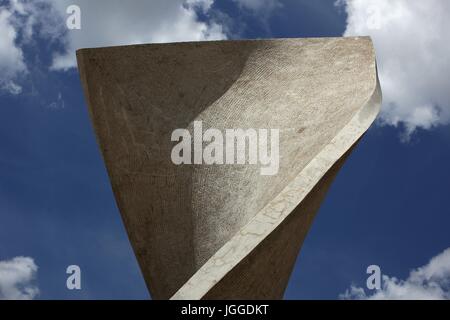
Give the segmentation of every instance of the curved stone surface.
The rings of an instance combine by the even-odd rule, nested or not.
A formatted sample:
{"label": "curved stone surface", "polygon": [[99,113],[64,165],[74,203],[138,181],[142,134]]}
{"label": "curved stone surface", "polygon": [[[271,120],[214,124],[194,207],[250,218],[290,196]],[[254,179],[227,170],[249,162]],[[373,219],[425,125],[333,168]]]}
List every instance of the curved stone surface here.
{"label": "curved stone surface", "polygon": [[[79,50],[77,54],[80,73],[91,116],[118,205],[130,239],[152,297],[160,299],[241,298],[281,298],[301,244],[324,195],[345,156],[374,120],[379,110],[381,96],[377,78],[375,55],[370,37],[350,38],[289,39],[140,45]],[[170,156],[175,143],[170,140],[173,129],[184,128],[193,129],[193,122],[203,121],[203,129],[268,128],[279,129],[280,164],[276,175],[261,175],[261,165],[174,165]]]}

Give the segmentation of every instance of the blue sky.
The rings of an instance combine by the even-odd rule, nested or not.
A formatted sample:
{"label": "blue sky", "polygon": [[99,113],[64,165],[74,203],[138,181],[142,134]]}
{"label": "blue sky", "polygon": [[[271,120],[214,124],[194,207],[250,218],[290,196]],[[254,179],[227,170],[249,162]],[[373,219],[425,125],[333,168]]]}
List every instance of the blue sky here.
{"label": "blue sky", "polygon": [[[400,288],[409,288],[411,297],[449,298],[450,254],[446,249],[450,247],[450,182],[449,71],[447,35],[450,7],[447,0],[434,0],[413,4],[399,0],[395,6],[386,1],[336,1],[254,0],[135,1],[136,5],[121,6],[116,0],[107,8],[104,1],[70,1],[81,6],[83,29],[70,31],[65,28],[65,1],[40,0],[32,2],[0,0],[0,195],[0,297],[16,297],[22,287],[38,288],[39,294],[29,295],[41,299],[145,299],[149,296],[120,218],[88,115],[73,57],[75,48],[90,46],[170,41],[251,38],[313,37],[370,34],[376,46],[384,101],[382,113],[349,158],[333,184],[304,244],[286,292],[287,299],[336,299],[354,284],[356,288],[365,286],[367,265],[376,264],[388,276],[378,298],[398,297]],[[82,290],[69,291],[66,287],[66,267],[72,264],[80,265],[82,272]],[[17,268],[17,274],[6,273],[5,265]],[[442,291],[429,290],[430,283],[436,284]],[[367,290],[363,299],[378,294]],[[418,267],[415,279],[409,272]],[[14,259],[26,256],[34,260]]]}

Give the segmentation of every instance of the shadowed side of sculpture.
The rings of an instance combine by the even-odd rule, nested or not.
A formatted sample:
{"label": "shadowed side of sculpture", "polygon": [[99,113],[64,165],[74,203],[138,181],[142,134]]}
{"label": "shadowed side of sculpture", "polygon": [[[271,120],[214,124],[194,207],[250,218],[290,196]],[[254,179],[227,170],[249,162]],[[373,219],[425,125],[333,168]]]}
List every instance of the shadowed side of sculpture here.
{"label": "shadowed side of sculpture", "polygon": [[182,50],[176,45],[161,46],[134,46],[111,49],[107,48],[88,50],[78,53],[79,68],[88,101],[91,116],[120,211],[141,268],[153,298],[168,299],[195,271],[191,205],[192,167],[175,167],[170,158],[172,146],[170,136],[174,128],[185,128],[200,113],[226,92],[238,78],[249,55],[254,46],[239,46],[239,50],[231,46],[225,48],[213,44],[199,51],[197,44],[184,44]]}

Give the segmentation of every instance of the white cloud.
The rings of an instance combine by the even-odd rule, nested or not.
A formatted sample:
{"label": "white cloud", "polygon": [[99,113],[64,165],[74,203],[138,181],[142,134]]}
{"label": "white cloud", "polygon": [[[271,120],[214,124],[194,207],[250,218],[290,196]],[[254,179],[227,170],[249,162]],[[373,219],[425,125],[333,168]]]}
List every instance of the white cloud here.
{"label": "white cloud", "polygon": [[17,77],[26,70],[22,50],[16,44],[17,33],[12,23],[12,19],[13,11],[12,11],[5,7],[0,7],[0,89],[7,91],[13,94],[20,93],[21,87],[15,83]]}
{"label": "white cloud", "polygon": [[340,0],[336,3],[344,5],[348,14],[347,26],[345,36],[360,35],[370,35],[374,42],[377,53],[380,80],[383,92],[384,103],[380,119],[382,123],[396,126],[401,123],[406,127],[406,138],[418,128],[427,129],[450,122],[450,31],[450,1],[444,0],[411,1],[406,0]]}
{"label": "white cloud", "polygon": [[39,293],[38,288],[33,284],[38,268],[32,258],[26,257],[16,257],[12,259],[0,261],[0,300],[30,300],[36,297]]}
{"label": "white cloud", "polygon": [[76,66],[75,53],[78,48],[132,44],[167,42],[212,40],[226,38],[221,26],[213,21],[207,22],[199,21],[196,9],[200,9],[206,14],[213,3],[213,0],[155,0],[151,1],[143,0],[135,0],[131,6],[127,1],[118,0],[77,0],[50,0],[61,15],[65,15],[67,5],[77,4],[81,9],[82,30],[72,30],[67,32],[67,51],[61,54],[56,54],[53,69],[67,69]]}
{"label": "white cloud", "polygon": [[406,280],[400,280],[394,277],[383,275],[383,279],[382,288],[371,295],[367,295],[362,287],[353,286],[339,297],[345,299],[394,300],[426,300],[430,299],[437,300],[450,299],[450,247],[443,252],[434,258],[426,265],[412,271]]}

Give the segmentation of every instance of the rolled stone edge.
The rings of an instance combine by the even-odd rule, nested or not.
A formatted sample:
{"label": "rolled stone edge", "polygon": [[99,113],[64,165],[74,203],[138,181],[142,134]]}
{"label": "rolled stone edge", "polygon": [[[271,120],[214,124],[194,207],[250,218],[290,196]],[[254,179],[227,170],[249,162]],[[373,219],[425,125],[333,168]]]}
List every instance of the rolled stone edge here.
{"label": "rolled stone edge", "polygon": [[340,160],[351,147],[355,145],[375,120],[381,107],[382,95],[375,62],[374,66],[376,78],[372,93],[351,120],[339,132],[305,167],[293,180],[243,227],[202,266],[170,299],[175,300],[200,300],[222,279],[232,270],[284,221],[305,198],[336,162]]}

